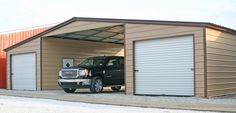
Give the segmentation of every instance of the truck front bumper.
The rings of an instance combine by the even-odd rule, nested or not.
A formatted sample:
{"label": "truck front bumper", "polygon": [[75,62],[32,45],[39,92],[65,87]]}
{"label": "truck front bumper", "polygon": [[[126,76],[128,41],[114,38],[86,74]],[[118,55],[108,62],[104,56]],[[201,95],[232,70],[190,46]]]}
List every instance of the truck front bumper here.
{"label": "truck front bumper", "polygon": [[60,87],[65,88],[86,88],[90,87],[91,81],[90,79],[58,79],[58,85],[59,83]]}

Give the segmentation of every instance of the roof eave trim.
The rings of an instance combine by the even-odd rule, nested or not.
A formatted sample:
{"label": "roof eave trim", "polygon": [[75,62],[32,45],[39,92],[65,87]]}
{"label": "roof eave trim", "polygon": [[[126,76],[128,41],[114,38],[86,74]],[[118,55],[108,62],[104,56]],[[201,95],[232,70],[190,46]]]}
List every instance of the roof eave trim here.
{"label": "roof eave trim", "polygon": [[236,31],[232,29],[225,27],[210,23],[202,22],[191,22],[173,21],[164,21],[150,20],[146,20],[122,19],[118,19],[100,18],[92,18],[78,17],[74,17],[70,19],[57,25],[50,28],[38,34],[27,39],[16,44],[5,49],[3,50],[6,52],[19,46],[23,44],[33,40],[37,38],[41,37],[46,34],[58,29],[73,22],[78,21],[88,21],[105,22],[117,23],[132,24],[143,24],[160,25],[167,25],[184,26],[201,27],[206,27],[222,31],[230,33],[236,35]]}
{"label": "roof eave trim", "polygon": [[163,21],[151,20],[147,20],[131,19],[117,19],[101,18],[89,18],[79,17],[75,17],[73,18],[77,20],[78,21],[88,21],[103,22],[119,23],[132,24],[146,24],[161,25],[169,25],[184,26],[202,27],[206,26],[210,23],[202,22],[191,22],[175,21]]}
{"label": "roof eave trim", "polygon": [[231,34],[236,35],[236,30],[235,30],[225,27],[214,24],[211,23],[205,27],[209,28],[221,31],[226,32]]}

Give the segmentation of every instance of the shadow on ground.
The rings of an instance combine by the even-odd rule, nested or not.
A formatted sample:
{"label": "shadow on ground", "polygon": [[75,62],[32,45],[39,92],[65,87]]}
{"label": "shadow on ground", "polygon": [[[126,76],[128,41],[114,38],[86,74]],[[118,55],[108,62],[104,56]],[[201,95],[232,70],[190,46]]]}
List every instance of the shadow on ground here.
{"label": "shadow on ground", "polygon": [[[103,91],[104,92],[98,94],[102,94],[125,94],[125,89],[123,86],[122,89],[119,91],[112,91],[110,87],[104,87]],[[82,89],[77,89],[75,93],[73,94],[97,94],[99,93],[91,93],[89,89],[90,88],[84,88]]]}

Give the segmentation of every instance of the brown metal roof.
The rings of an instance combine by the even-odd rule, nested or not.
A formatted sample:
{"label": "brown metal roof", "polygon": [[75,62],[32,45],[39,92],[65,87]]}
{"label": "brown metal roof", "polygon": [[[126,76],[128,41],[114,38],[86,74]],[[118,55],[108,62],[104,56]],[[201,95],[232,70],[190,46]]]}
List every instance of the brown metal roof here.
{"label": "brown metal roof", "polygon": [[121,23],[128,24],[126,23],[135,24],[144,24],[161,25],[167,25],[184,26],[201,27],[206,27],[222,31],[230,33],[236,35],[236,30],[232,29],[222,26],[211,23],[205,22],[193,22],[175,21],[165,21],[151,20],[147,20],[129,19],[119,19],[101,18],[92,18],[78,17],[74,17],[70,19],[49,29],[27,39],[21,42],[9,47],[5,49],[4,50],[4,51],[8,51],[21,45],[35,39],[40,37],[46,34],[58,29],[71,23],[77,21],[85,21],[102,22],[117,23]]}

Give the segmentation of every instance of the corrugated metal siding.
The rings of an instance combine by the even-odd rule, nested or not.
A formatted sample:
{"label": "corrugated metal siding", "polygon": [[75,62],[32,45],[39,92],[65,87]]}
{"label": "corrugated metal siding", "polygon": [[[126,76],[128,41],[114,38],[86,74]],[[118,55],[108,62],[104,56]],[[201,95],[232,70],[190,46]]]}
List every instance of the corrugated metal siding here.
{"label": "corrugated metal siding", "polygon": [[207,62],[207,97],[209,97],[220,96],[229,94],[236,93],[236,35],[234,35],[216,30],[208,28],[206,30],[206,34]]}
{"label": "corrugated metal siding", "polygon": [[204,74],[205,70],[204,65],[204,47],[203,42],[204,36],[202,27],[191,27],[177,26],[159,25],[155,25],[135,24],[126,24],[125,27],[126,35],[125,33],[126,38],[125,43],[125,65],[126,65],[125,69],[126,90],[126,94],[133,94],[134,92],[133,90],[135,86],[134,87],[133,74],[134,76],[133,69],[133,63],[134,65],[133,58],[133,50],[134,52],[133,45],[133,41],[144,40],[148,39],[159,38],[177,36],[181,35],[194,34],[194,44],[195,52],[194,50],[195,56],[194,54],[195,60],[195,95],[200,97],[204,97],[205,94],[204,89],[205,91],[204,80]]}
{"label": "corrugated metal siding", "polygon": [[6,88],[6,54],[3,50],[8,47],[20,42],[28,38],[45,30],[50,27],[40,27],[42,28],[37,28],[28,30],[15,32],[0,34],[0,88]]}

